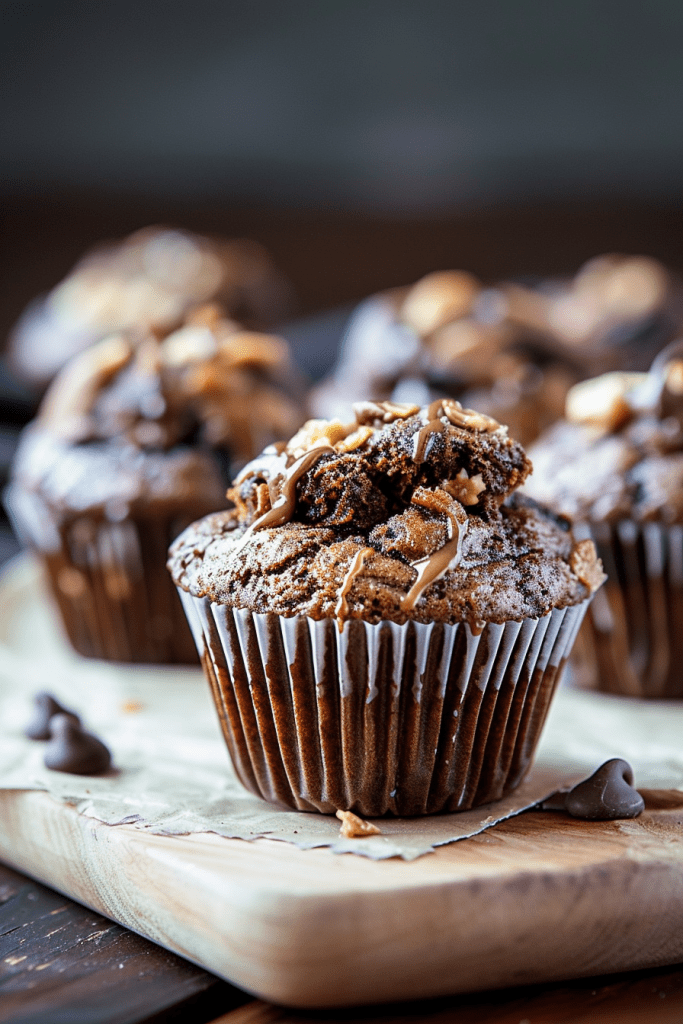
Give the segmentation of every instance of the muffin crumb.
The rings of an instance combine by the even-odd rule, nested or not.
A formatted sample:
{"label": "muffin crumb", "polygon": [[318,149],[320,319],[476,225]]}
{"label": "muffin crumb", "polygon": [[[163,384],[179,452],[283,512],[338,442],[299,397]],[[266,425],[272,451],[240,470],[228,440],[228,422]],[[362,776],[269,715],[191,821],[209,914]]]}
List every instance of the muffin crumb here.
{"label": "muffin crumb", "polygon": [[374,824],[363,819],[350,811],[336,810],[336,816],[342,823],[340,829],[340,835],[346,838],[362,838],[370,835],[381,834],[381,830]]}
{"label": "muffin crumb", "polygon": [[570,568],[583,584],[593,593],[598,589],[607,578],[602,567],[602,562],[598,559],[594,543],[589,538],[577,542],[570,555]]}

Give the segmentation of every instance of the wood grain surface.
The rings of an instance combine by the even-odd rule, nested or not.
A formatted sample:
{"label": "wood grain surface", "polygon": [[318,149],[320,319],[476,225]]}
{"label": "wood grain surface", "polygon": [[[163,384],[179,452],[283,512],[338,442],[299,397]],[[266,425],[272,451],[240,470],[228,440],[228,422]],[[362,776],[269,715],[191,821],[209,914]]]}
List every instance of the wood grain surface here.
{"label": "wood grain surface", "polygon": [[683,812],[677,799],[630,822],[584,823],[559,814],[529,813],[411,863],[335,855],[326,850],[301,851],[290,845],[262,839],[252,843],[205,834],[180,837],[152,836],[133,826],[107,826],[37,792],[1,792],[0,814],[7,827],[0,836],[0,855],[15,866],[263,998],[292,1006],[328,1006],[405,999],[590,975],[677,962],[683,955]]}
{"label": "wood grain surface", "polygon": [[0,1021],[4,1024],[71,1024],[76,1020],[92,1024],[136,1024],[172,1010],[179,1018],[199,1024],[245,1001],[248,997],[206,972],[2,865],[0,865]]}

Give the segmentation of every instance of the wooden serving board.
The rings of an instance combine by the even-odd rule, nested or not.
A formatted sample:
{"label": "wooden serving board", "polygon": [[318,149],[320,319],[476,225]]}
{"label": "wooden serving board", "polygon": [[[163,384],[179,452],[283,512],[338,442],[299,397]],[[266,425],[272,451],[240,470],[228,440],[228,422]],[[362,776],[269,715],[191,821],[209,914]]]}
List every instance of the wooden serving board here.
{"label": "wooden serving board", "polygon": [[646,811],[635,821],[596,823],[578,822],[560,813],[529,812],[415,861],[377,861],[318,850],[303,851],[289,844],[263,839],[250,843],[207,834],[173,837],[152,835],[130,825],[108,826],[36,791],[0,791],[0,858],[81,902],[267,1000],[298,1006],[329,1006],[405,999],[661,965],[683,959],[683,796],[649,791]]}

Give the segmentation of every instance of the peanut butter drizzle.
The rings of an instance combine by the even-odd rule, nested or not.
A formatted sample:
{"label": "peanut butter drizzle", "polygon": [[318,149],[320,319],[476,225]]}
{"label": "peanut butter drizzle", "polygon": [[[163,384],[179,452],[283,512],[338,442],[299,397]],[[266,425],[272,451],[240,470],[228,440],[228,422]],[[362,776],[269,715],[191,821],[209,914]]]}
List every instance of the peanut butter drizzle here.
{"label": "peanut butter drizzle", "polygon": [[255,531],[267,528],[280,526],[291,520],[296,504],[296,486],[300,478],[325,454],[334,454],[334,448],[329,445],[320,445],[298,456],[286,470],[281,483],[274,481],[268,486],[271,490],[277,487],[279,494],[271,509],[249,527],[244,536],[249,536]]}
{"label": "peanut butter drizzle", "polygon": [[348,617],[348,607],[347,596],[350,591],[354,581],[361,571],[368,557],[375,552],[373,547],[366,547],[361,549],[356,553],[346,574],[343,581],[335,608],[335,614],[338,628],[340,633],[342,633],[345,619]]}
{"label": "peanut butter drizzle", "polygon": [[423,462],[429,437],[433,434],[438,433],[443,433],[447,425],[439,418],[444,415],[443,411],[442,400],[436,400],[427,407],[426,413],[427,421],[415,436],[413,456],[414,462],[418,464]]}
{"label": "peanut butter drizzle", "polygon": [[487,415],[468,408],[463,408],[460,402],[452,399],[444,399],[441,404],[444,416],[455,426],[482,432],[492,433],[503,429],[507,431],[498,421]]}
{"label": "peanut butter drizzle", "polygon": [[[450,539],[439,549],[431,555],[412,564],[418,573],[417,577],[410,590],[401,601],[401,610],[406,611],[411,611],[428,586],[443,576],[448,569],[456,567],[461,557],[462,544],[467,530],[468,519],[461,524],[452,510],[442,509],[448,518],[448,534]],[[424,507],[432,507],[415,495],[412,500]]]}

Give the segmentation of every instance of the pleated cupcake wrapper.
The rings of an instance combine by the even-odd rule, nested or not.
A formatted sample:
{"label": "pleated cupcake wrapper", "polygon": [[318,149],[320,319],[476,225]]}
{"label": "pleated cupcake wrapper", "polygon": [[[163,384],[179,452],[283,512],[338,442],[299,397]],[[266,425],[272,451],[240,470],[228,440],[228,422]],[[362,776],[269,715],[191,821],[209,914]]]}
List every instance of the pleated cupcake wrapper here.
{"label": "pleated cupcake wrapper", "polygon": [[37,494],[16,485],[7,490],[6,503],[16,529],[23,541],[38,552],[44,560],[54,595],[60,610],[66,631],[74,648],[83,655],[125,662],[163,663],[173,662],[196,663],[194,647],[181,606],[165,567],[168,546],[184,525],[174,519],[127,519],[121,522],[111,522],[84,514],[59,529],[49,508]]}
{"label": "pleated cupcake wrapper", "polygon": [[595,524],[591,528],[608,580],[596,594],[578,644],[584,670],[593,670],[593,683],[603,690],[640,697],[658,698],[683,697],[683,525],[638,524],[628,519],[612,525]]}
{"label": "pleated cupcake wrapper", "polygon": [[301,616],[288,618],[226,607],[179,591],[213,695],[228,748],[240,779],[249,790],[280,806],[331,813],[342,808],[370,817],[391,814],[406,816],[461,810],[499,798],[517,785],[529,767],[561,669],[567,659],[588,603],[555,611],[542,618],[487,625],[479,636],[466,625],[347,621],[341,635],[334,620],[317,621]]}

